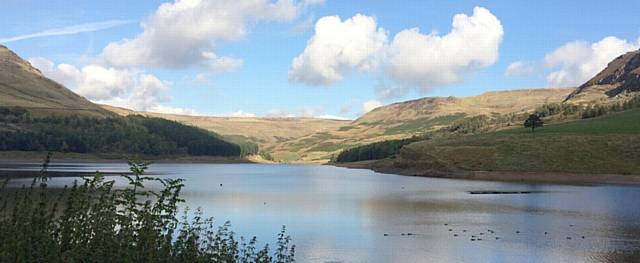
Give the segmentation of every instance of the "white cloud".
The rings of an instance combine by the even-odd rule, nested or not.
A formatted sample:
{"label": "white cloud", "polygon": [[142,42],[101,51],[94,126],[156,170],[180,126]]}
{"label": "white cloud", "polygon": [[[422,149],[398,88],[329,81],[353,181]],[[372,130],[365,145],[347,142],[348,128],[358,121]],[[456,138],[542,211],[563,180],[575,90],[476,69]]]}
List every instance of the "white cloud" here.
{"label": "white cloud", "polygon": [[85,66],[80,69],[68,64],[60,64],[57,68],[73,80],[65,84],[72,87],[76,93],[86,97],[91,100],[97,101],[110,99],[114,97],[120,97],[124,95],[128,89],[136,85],[135,73],[125,70],[121,70],[113,68],[107,68],[97,65],[91,65]]}
{"label": "white cloud", "polygon": [[215,54],[211,52],[202,52],[202,56],[205,60],[203,65],[210,69],[210,71],[217,73],[222,73],[235,71],[238,68],[242,66],[243,62],[241,59],[237,59],[230,57],[219,57]]}
{"label": "white cloud", "polygon": [[215,44],[220,41],[230,41],[242,39],[247,35],[247,22],[264,20],[269,21],[290,21],[298,15],[299,6],[291,0],[279,0],[275,2],[268,0],[221,0],[215,1],[193,0],[176,0],[172,3],[165,3],[159,6],[157,10],[142,23],[143,32],[134,38],[111,43],[103,49],[103,58],[112,65],[120,67],[141,65],[158,67],[181,68],[196,65],[208,67],[213,71],[232,69],[241,65],[241,60],[217,55],[214,50]]}
{"label": "white cloud", "polygon": [[162,81],[155,76],[138,71],[123,69],[119,69],[93,64],[78,68],[72,65],[66,64],[60,64],[56,65],[45,58],[30,58],[29,62],[46,76],[64,85],[79,94],[96,103],[102,103],[129,108],[142,111],[152,111],[158,108],[161,103],[166,102],[170,99],[167,94],[169,88],[167,83]]}
{"label": "white cloud", "polygon": [[323,119],[340,120],[349,120],[349,119],[344,117],[333,115],[319,115],[317,116],[312,116],[315,118]]}
{"label": "white cloud", "polygon": [[507,77],[513,77],[525,75],[530,75],[536,72],[537,65],[535,63],[524,61],[517,61],[508,65],[507,69],[505,71],[504,75]]}
{"label": "white cloud", "polygon": [[363,113],[366,113],[371,111],[378,107],[382,106],[382,103],[376,100],[371,100],[364,102],[362,106]]}
{"label": "white cloud", "polygon": [[109,20],[100,22],[82,24],[59,28],[50,29],[35,33],[21,35],[3,38],[0,38],[0,43],[7,43],[27,39],[44,37],[51,36],[69,35],[89,32],[93,32],[107,29],[123,25],[132,23],[134,21],[128,20]]}
{"label": "white cloud", "polygon": [[[315,85],[330,85],[340,80],[351,71],[372,71],[381,76],[390,78],[399,85],[392,90],[385,88],[380,89],[382,96],[393,96],[406,93],[406,88],[417,88],[423,92],[462,80],[465,74],[494,64],[498,58],[498,52],[503,36],[503,28],[498,18],[485,8],[475,7],[472,15],[458,14],[453,17],[452,30],[444,36],[436,33],[424,34],[417,28],[402,30],[389,43],[386,31],[377,25],[374,18],[359,14],[342,22],[338,16],[324,17],[318,20],[315,26],[315,35],[309,40],[303,53],[294,58],[289,75],[290,80]],[[373,71],[380,68],[383,72]]]}
{"label": "white cloud", "polygon": [[549,85],[554,87],[575,86],[582,84],[594,76],[600,71],[606,67],[608,63],[617,57],[629,51],[640,49],[640,37],[635,43],[614,37],[606,37],[601,40],[591,44],[584,41],[578,41],[570,42],[558,48],[552,52],[546,55],[544,61],[545,67],[557,69],[547,75],[547,81]]}
{"label": "white cloud", "polygon": [[222,114],[222,116],[237,117],[256,117],[256,114],[248,112],[244,112],[243,110],[238,110],[238,111],[225,114]]}
{"label": "white cloud", "polygon": [[297,110],[297,114],[291,112],[287,110],[281,109],[273,109],[268,112],[265,117],[270,118],[314,118],[327,119],[344,120],[348,119],[337,115],[324,114],[322,108],[316,107],[305,106]]}
{"label": "white cloud", "polygon": [[148,112],[152,112],[169,114],[182,115],[200,116],[204,115],[193,109],[177,107],[166,106],[162,105],[155,105],[147,110]]}
{"label": "white cloud", "polygon": [[132,91],[128,99],[129,99],[130,107],[134,107],[140,109],[147,110],[152,109],[160,105],[160,103],[169,101],[170,99],[167,93],[169,88],[168,88],[167,84],[162,81],[156,77],[152,75],[146,74],[140,74],[137,79],[139,79],[136,87]]}
{"label": "white cloud", "polygon": [[387,34],[382,28],[378,28],[374,18],[358,14],[344,21],[337,16],[329,16],[320,18],[315,24],[315,35],[309,40],[303,53],[293,59],[289,76],[289,80],[315,85],[330,85],[342,79],[344,75],[354,69],[359,70],[366,70],[371,69],[374,63],[374,56],[381,51],[387,39]]}
{"label": "white cloud", "polygon": [[299,110],[299,114],[295,115],[299,117],[310,118],[330,119],[339,120],[346,120],[348,119],[340,116],[328,114],[324,114],[324,110],[320,107],[315,107],[305,106]]}
{"label": "white cloud", "polygon": [[266,117],[271,118],[291,118],[296,117],[296,115],[288,112],[287,110],[279,109],[271,109],[266,115]]}
{"label": "white cloud", "polygon": [[475,6],[472,17],[465,14],[458,14],[453,17],[452,30],[448,34],[441,36],[435,33],[423,34],[416,28],[404,30],[396,34],[390,46],[389,55],[389,71],[392,78],[403,85],[410,87],[416,87],[425,92],[434,88],[460,81],[463,74],[473,70],[489,66],[497,62],[499,48],[503,35],[503,28],[500,21],[487,9]]}

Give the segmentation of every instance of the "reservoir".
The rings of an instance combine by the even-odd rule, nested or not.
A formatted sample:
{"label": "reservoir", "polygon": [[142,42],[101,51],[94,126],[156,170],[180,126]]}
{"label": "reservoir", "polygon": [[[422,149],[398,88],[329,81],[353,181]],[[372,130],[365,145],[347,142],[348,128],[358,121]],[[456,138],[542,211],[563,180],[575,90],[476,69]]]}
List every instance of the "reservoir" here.
{"label": "reservoir", "polygon": [[[182,196],[192,211],[199,207],[207,217],[214,217],[217,226],[229,220],[235,233],[246,238],[257,236],[259,241],[273,244],[280,229],[284,224],[296,247],[296,261],[301,262],[598,262],[640,261],[640,188],[628,186],[578,186],[495,182],[413,177],[377,173],[367,170],[341,168],[321,165],[267,164],[181,164],[160,163],[151,165],[149,174],[154,176],[186,179]],[[52,163],[50,170],[76,172],[83,171],[126,172],[127,164],[109,163]],[[37,164],[0,164],[3,170],[40,170]],[[78,179],[73,177],[55,177],[48,182],[55,189]],[[17,187],[32,182],[29,178],[11,179],[8,187]],[[110,175],[108,179],[124,185],[122,178]]]}

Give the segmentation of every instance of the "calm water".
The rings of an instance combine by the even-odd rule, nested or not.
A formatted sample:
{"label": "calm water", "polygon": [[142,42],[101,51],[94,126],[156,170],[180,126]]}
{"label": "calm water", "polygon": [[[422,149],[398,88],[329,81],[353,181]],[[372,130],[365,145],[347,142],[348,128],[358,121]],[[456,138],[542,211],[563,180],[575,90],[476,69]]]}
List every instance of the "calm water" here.
{"label": "calm water", "polygon": [[[312,165],[219,164],[154,164],[150,171],[158,176],[186,179],[185,197],[190,208],[201,207],[207,216],[213,216],[219,224],[231,219],[235,232],[245,236],[257,235],[259,240],[273,243],[281,226],[285,224],[297,247],[296,259],[300,262],[618,262],[640,261],[640,187],[535,185],[410,177],[381,174],[369,171]],[[55,164],[51,169],[66,171],[126,171],[125,164]],[[468,191],[497,191],[532,191],[532,194],[504,194],[474,195]],[[51,184],[57,187],[73,182],[74,178],[54,178]],[[15,185],[26,183],[29,179],[11,181]],[[21,169],[38,169],[37,166],[21,166]],[[471,241],[472,234],[479,237],[482,241]]]}

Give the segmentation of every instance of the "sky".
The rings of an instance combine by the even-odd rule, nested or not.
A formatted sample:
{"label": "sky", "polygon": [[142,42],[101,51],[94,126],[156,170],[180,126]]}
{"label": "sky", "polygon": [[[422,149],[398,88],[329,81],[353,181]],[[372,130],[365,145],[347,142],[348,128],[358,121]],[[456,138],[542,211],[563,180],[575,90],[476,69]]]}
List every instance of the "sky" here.
{"label": "sky", "polygon": [[214,116],[305,117],[354,119],[378,106],[428,96],[474,96],[488,91],[527,88],[546,88],[578,86],[604,68],[609,61],[626,52],[640,48],[640,22],[637,18],[640,1],[508,1],[476,1],[378,0],[374,1],[308,0],[186,0],[163,1],[0,0],[0,42],[28,60],[46,75],[92,101],[146,111]]}

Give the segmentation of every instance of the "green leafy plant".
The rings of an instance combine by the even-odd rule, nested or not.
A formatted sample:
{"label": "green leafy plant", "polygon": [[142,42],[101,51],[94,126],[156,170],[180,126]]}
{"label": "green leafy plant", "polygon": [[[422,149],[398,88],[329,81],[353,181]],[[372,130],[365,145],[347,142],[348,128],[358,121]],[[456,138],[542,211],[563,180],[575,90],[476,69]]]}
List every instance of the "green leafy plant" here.
{"label": "green leafy plant", "polygon": [[[47,171],[50,158],[49,154],[44,163],[41,176],[34,179],[30,185],[15,189],[7,187],[8,179],[0,185],[0,262],[216,262],[293,262],[295,249],[283,226],[272,254],[268,244],[259,250],[255,236],[248,241],[241,237],[238,241],[228,222],[216,228],[212,218],[204,218],[200,208],[191,214],[187,207],[179,217],[180,192],[184,186],[182,179],[162,179],[143,175],[150,163],[135,161],[129,161],[131,175],[123,175],[128,181],[128,187],[114,188],[114,181],[108,181],[100,172],[91,178],[83,178],[83,182],[74,184],[61,190],[47,188]],[[158,191],[145,190],[145,183],[160,183],[163,187]]]}

